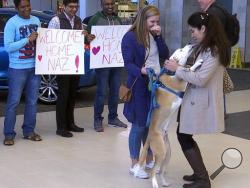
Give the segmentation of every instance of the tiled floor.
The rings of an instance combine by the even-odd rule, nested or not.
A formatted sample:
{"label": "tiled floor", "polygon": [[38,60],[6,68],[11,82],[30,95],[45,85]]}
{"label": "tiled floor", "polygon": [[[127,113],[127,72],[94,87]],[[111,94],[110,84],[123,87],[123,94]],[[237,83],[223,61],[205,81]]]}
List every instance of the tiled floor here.
{"label": "tiled floor", "polygon": [[[97,133],[93,131],[92,124],[93,108],[81,108],[76,110],[76,122],[83,125],[86,130],[84,133],[75,133],[73,138],[63,138],[55,135],[55,112],[38,113],[37,127],[37,131],[42,135],[44,140],[36,143],[22,139],[21,130],[21,124],[23,116],[18,116],[17,121],[17,134],[15,146],[7,147],[0,144],[0,188],[104,188],[151,188],[151,184],[150,180],[144,180],[136,179],[129,175],[128,171],[130,163],[129,157],[127,140],[129,129],[113,128],[105,127],[105,133]],[[234,170],[224,169],[212,182],[212,187],[217,188],[245,188],[250,187],[250,141],[248,140],[224,134],[217,134],[215,135],[204,135],[195,137],[200,146],[209,174],[212,174],[221,164],[220,157],[223,151],[229,147],[234,147],[239,149],[243,155],[243,162],[241,166]],[[172,183],[171,188],[180,188],[184,182],[181,176],[192,172],[180,150],[175,133],[174,125],[169,133],[172,150],[172,156],[167,175]],[[250,111],[250,91],[245,91],[235,92],[227,96],[227,108],[229,113],[245,111]],[[119,105],[119,115],[122,111],[123,105]],[[3,125],[3,118],[0,118],[0,124]],[[121,117],[125,120],[122,114]]]}

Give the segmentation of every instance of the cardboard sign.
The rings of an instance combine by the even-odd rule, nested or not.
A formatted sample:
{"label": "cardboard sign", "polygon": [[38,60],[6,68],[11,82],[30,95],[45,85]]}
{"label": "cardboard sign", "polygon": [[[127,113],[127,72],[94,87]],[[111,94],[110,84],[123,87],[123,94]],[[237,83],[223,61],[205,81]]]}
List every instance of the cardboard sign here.
{"label": "cardboard sign", "polygon": [[63,75],[84,74],[84,35],[82,35],[82,30],[72,30],[52,29],[38,28],[38,37],[36,43],[36,61],[35,74],[46,74]]}
{"label": "cardboard sign", "polygon": [[118,67],[122,67],[124,66],[124,62],[122,57],[121,48],[121,43],[122,39],[125,34],[129,29],[132,26],[128,25],[114,25],[110,26],[92,26],[91,33],[95,35],[97,37],[91,42],[90,47],[91,45],[90,54],[90,68],[92,69],[97,68]]}

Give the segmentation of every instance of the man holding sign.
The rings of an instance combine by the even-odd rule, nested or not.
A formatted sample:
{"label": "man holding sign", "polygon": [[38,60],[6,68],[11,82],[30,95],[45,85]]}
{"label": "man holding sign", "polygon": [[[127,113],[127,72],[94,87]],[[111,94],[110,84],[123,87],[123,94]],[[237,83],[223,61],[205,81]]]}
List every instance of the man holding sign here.
{"label": "man holding sign", "polygon": [[9,62],[8,79],[9,85],[8,98],[6,106],[5,118],[4,123],[4,133],[5,137],[4,141],[4,145],[11,146],[9,145],[14,145],[14,139],[16,134],[14,130],[16,119],[16,109],[20,101],[23,90],[25,90],[25,105],[24,120],[22,128],[23,128],[23,134],[24,138],[34,141],[40,141],[42,140],[40,136],[34,132],[35,127],[36,123],[36,109],[39,88],[40,84],[40,76],[35,75],[35,42],[38,36],[37,29],[40,25],[40,20],[36,17],[31,15],[31,6],[29,0],[14,0],[15,7],[18,12],[16,15],[9,19],[5,26],[4,33],[4,42],[5,48],[9,55]]}
{"label": "man holding sign", "polygon": [[[63,137],[71,137],[74,135],[69,131],[78,132],[84,132],[84,128],[81,128],[75,125],[74,118],[74,112],[76,93],[77,88],[79,83],[80,77],[79,75],[57,75],[58,93],[58,98],[56,106],[56,113],[57,129],[56,134]],[[52,19],[49,24],[48,28],[61,29],[67,29],[82,30],[82,25],[81,20],[76,14],[78,10],[79,4],[78,0],[63,0],[64,11],[60,14]]]}
{"label": "man holding sign", "polygon": [[[96,73],[97,83],[97,90],[95,99],[94,110],[94,129],[98,132],[103,132],[104,130],[102,122],[103,119],[102,114],[104,107],[104,102],[106,94],[106,89],[109,85],[109,92],[108,105],[109,111],[108,120],[108,124],[112,126],[122,127],[127,128],[127,125],[122,122],[118,119],[117,109],[118,105],[118,100],[119,100],[118,96],[120,84],[121,68],[115,67],[110,68],[103,68],[95,69]],[[87,29],[90,34],[92,26],[116,25],[121,25],[121,21],[119,17],[114,13],[115,4],[115,0],[101,0],[102,11],[96,13],[90,20],[88,24],[88,28]]]}

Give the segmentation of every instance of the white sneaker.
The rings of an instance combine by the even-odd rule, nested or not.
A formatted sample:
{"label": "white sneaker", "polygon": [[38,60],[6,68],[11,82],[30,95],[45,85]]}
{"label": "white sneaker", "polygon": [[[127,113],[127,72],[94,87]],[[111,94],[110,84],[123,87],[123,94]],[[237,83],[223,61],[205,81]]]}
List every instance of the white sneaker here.
{"label": "white sneaker", "polygon": [[132,167],[130,167],[129,172],[129,174],[134,175],[134,168]]}
{"label": "white sneaker", "polygon": [[132,172],[134,173],[134,177],[141,179],[148,179],[149,178],[149,174],[146,172],[145,171],[142,166],[141,168],[137,163],[136,165],[134,165]]}
{"label": "white sneaker", "polygon": [[[156,162],[152,161],[147,164],[145,164],[145,168],[146,170],[150,170],[154,167],[155,163]],[[159,166],[156,170],[156,173],[159,174],[160,172],[160,168]]]}
{"label": "white sneaker", "polygon": [[149,163],[146,163],[145,168],[147,170],[149,170],[153,168],[155,163],[154,161],[150,161]]}

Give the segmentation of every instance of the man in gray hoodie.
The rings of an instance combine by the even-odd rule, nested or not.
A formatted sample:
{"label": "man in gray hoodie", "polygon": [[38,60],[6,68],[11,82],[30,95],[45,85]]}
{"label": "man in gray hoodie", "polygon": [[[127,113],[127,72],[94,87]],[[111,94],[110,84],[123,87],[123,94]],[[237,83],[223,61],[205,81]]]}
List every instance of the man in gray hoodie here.
{"label": "man in gray hoodie", "polygon": [[[119,92],[121,73],[121,68],[116,67],[112,68],[106,68],[96,69],[97,90],[95,99],[94,110],[94,129],[98,132],[103,132],[104,130],[102,122],[103,119],[102,114],[104,107],[104,102],[106,94],[107,87],[109,87],[108,104],[109,113],[108,118],[108,124],[112,126],[127,128],[127,125],[122,122],[118,119],[117,109],[119,100],[119,95],[118,97]],[[121,19],[115,14],[115,0],[101,0],[102,11],[97,12],[89,21],[87,29],[88,32],[91,33],[91,27],[95,25],[122,25]]]}

